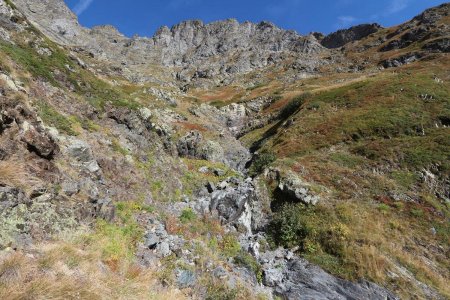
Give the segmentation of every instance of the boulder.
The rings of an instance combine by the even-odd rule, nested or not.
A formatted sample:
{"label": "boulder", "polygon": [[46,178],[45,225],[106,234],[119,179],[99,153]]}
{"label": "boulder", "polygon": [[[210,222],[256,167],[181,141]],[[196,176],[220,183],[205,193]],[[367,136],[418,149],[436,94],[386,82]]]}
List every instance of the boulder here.
{"label": "boulder", "polygon": [[70,143],[67,147],[67,153],[72,157],[86,170],[92,173],[96,173],[96,172],[100,171],[100,167],[97,162],[93,155],[90,145],[83,141],[75,139],[72,139]]}
{"label": "boulder", "polygon": [[177,283],[181,288],[185,288],[189,287],[194,286],[197,280],[194,272],[190,270],[184,270],[180,269],[178,270],[177,271]]}
{"label": "boulder", "polygon": [[78,193],[80,190],[80,185],[75,181],[70,180],[66,180],[62,182],[61,186],[62,192],[68,196],[71,196]]}
{"label": "boulder", "polygon": [[196,131],[192,131],[178,140],[177,146],[178,154],[183,157],[196,157],[199,153],[199,146],[203,138],[200,132]]}
{"label": "boulder", "polygon": [[111,221],[114,219],[115,215],[115,206],[110,199],[94,199],[90,201],[90,202],[92,206],[92,215],[93,217],[103,219],[107,221]]}
{"label": "boulder", "polygon": [[24,192],[19,189],[10,187],[2,186],[0,186],[0,212],[8,208],[16,206],[23,203],[29,203],[30,201],[26,196]]}
{"label": "boulder", "polygon": [[52,159],[59,149],[57,144],[44,132],[40,132],[33,126],[29,124],[25,121],[22,127],[24,128],[23,130],[22,141],[26,143],[29,150],[35,153],[39,156],[46,159]]}
{"label": "boulder", "polygon": [[287,176],[281,177],[279,183],[278,187],[281,192],[287,196],[305,204],[315,205],[320,201],[320,197],[312,193],[311,189],[311,185],[302,180],[301,178],[291,172]]}
{"label": "boulder", "polygon": [[257,201],[254,187],[252,182],[243,181],[237,178],[230,178],[218,184],[220,189],[214,190],[209,197],[209,209],[210,213],[216,216],[220,219],[222,224],[229,224],[234,226],[241,232],[246,234],[251,233],[252,214],[251,207],[253,201]]}
{"label": "boulder", "polygon": [[200,158],[203,159],[214,162],[220,162],[225,163],[225,161],[224,150],[220,144],[214,141],[208,141],[206,144],[201,147],[200,152]]}
{"label": "boulder", "polygon": [[379,64],[383,67],[386,68],[400,67],[400,66],[412,63],[418,60],[423,57],[423,54],[419,53],[409,53],[395,58],[391,58],[383,61]]}

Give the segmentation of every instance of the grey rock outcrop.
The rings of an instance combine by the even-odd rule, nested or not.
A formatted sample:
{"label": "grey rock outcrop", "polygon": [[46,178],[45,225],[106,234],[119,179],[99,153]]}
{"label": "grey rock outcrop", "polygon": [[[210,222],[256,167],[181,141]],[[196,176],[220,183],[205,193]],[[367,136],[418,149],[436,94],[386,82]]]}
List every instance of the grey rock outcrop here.
{"label": "grey rock outcrop", "polygon": [[0,249],[10,246],[20,248],[30,245],[34,241],[49,238],[53,235],[62,233],[66,230],[73,230],[80,226],[81,218],[85,220],[89,218],[94,214],[91,212],[92,206],[88,203],[75,203],[67,200],[59,196],[44,190],[37,192],[28,197],[22,189],[4,186],[0,186],[0,218],[2,221],[0,224]]}
{"label": "grey rock outcrop", "polygon": [[450,51],[450,38],[441,38],[428,42],[421,48],[428,51],[435,52],[449,53]]}
{"label": "grey rock outcrop", "polygon": [[200,153],[200,143],[202,142],[203,138],[200,132],[196,131],[192,131],[178,140],[177,146],[178,154],[183,157],[197,157]]}
{"label": "grey rock outcrop", "polygon": [[[445,25],[443,26],[438,23],[442,21],[442,19],[449,15],[450,5],[448,2],[443,4],[426,10],[421,14],[415,17],[411,20],[401,25],[392,33],[387,36],[389,40],[385,45],[380,48],[381,52],[405,48],[413,44],[413,43],[425,41],[430,39],[448,36],[450,32],[450,27]],[[424,50],[430,50],[434,51],[436,46],[444,46],[445,50],[445,44],[440,43],[436,44],[429,49],[425,47]],[[429,42],[433,44],[433,41]]]}
{"label": "grey rock outcrop", "polygon": [[412,63],[420,59],[423,55],[420,53],[409,53],[396,58],[387,59],[387,60],[380,62],[381,66],[385,68],[400,67],[400,66]]}
{"label": "grey rock outcrop", "polygon": [[170,235],[167,231],[165,225],[156,219],[150,218],[148,222],[147,230],[144,237],[144,241],[139,250],[140,254],[146,262],[144,263],[151,263],[154,259],[159,258],[166,257],[170,255],[175,252],[180,252],[185,242],[180,236],[174,235]]}
{"label": "grey rock outcrop", "polygon": [[369,35],[376,32],[382,28],[379,24],[373,23],[375,24],[364,24],[337,31],[328,35],[321,40],[321,44],[325,47],[330,48],[338,48],[343,46],[351,42],[363,39]]}
{"label": "grey rock outcrop", "polygon": [[279,249],[274,251],[269,251],[262,253],[258,260],[261,263],[264,275],[263,282],[266,285],[273,288],[274,294],[285,299],[313,299],[317,300],[340,299],[363,299],[386,300],[394,300],[398,299],[395,295],[383,288],[375,284],[365,281],[354,283],[331,276],[319,267],[311,264],[303,259],[291,254],[288,250]]}
{"label": "grey rock outcrop", "polygon": [[66,150],[69,156],[74,159],[76,165],[80,166],[91,173],[96,173],[100,171],[100,167],[97,162],[92,152],[91,146],[82,140],[72,139],[68,145]]}
{"label": "grey rock outcrop", "polygon": [[218,216],[222,223],[223,224],[232,224],[236,226],[239,231],[244,232],[251,233],[252,229],[251,224],[251,206],[253,201],[257,201],[256,196],[252,182],[248,181],[242,181],[236,178],[231,178],[219,184],[219,188],[211,193],[209,201],[209,208],[210,212]]}
{"label": "grey rock outcrop", "polygon": [[307,204],[316,205],[320,201],[320,197],[314,194],[311,190],[311,185],[305,182],[298,176],[290,172],[286,176],[282,176],[279,180],[278,189],[284,194],[288,197],[297,201]]}

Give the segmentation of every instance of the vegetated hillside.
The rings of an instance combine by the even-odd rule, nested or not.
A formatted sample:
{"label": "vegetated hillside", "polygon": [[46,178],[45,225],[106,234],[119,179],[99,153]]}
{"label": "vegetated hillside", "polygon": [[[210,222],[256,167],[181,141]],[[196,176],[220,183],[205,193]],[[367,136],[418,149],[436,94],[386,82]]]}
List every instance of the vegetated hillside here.
{"label": "vegetated hillside", "polygon": [[[285,299],[445,299],[450,297],[449,282],[450,114],[450,62],[448,54],[449,4],[433,8],[397,27],[359,26],[324,37],[318,34],[303,37],[265,22],[258,24],[224,21],[207,24],[194,20],[161,30],[152,39],[126,38],[110,26],[83,29],[61,0],[33,1],[0,1],[0,250],[0,299],[44,298],[119,299],[272,299],[278,297]],[[216,64],[227,66],[217,71]]]}
{"label": "vegetated hillside", "polygon": [[297,197],[289,197],[274,186],[276,205],[271,228],[274,241],[277,245],[300,246],[300,251],[309,259],[335,274],[349,278],[366,276],[375,281],[396,281],[395,276],[404,267],[420,280],[431,282],[445,292],[448,273],[448,252],[449,230],[448,217],[450,134],[448,126],[450,85],[444,83],[449,77],[448,69],[449,61],[447,57],[428,62],[413,65],[374,76],[345,86],[305,94],[292,100],[292,109],[286,112],[283,118],[261,130],[259,135],[251,133],[261,157],[271,152],[277,159],[272,164],[272,169],[294,174],[311,185],[311,190],[324,199],[313,208],[298,202]]}

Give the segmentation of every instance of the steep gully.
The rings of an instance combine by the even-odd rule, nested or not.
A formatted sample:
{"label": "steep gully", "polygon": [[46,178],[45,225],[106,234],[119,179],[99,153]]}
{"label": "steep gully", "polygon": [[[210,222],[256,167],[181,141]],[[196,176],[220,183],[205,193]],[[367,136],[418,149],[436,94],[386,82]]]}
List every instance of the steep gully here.
{"label": "steep gully", "polygon": [[[280,248],[272,250],[268,247],[266,231],[270,218],[271,208],[271,199],[260,175],[254,178],[248,177],[249,160],[258,148],[258,143],[250,151],[246,149],[247,155],[239,151],[230,152],[233,157],[228,157],[224,162],[241,174],[241,178],[231,177],[217,184],[209,183],[202,189],[196,193],[196,198],[188,205],[200,215],[210,215],[219,219],[221,223],[228,231],[236,233],[239,237],[239,242],[242,248],[253,256],[261,268],[261,279],[236,265],[232,272],[237,273],[239,278],[248,278],[255,290],[261,290],[267,294],[279,296],[286,299],[397,299],[395,295],[375,284],[364,280],[356,283],[337,278],[327,273],[319,267],[312,264],[295,254],[297,249],[290,249]],[[238,137],[255,125],[255,111],[260,111],[270,99],[258,99],[242,104],[232,104],[218,110],[210,105],[202,105],[194,114],[200,115],[202,112],[217,119],[217,123],[221,124],[223,129],[229,132],[235,148],[244,148]],[[183,242],[177,236],[169,235],[161,222],[154,221],[146,236],[145,248],[155,249],[162,256],[168,255],[173,251],[179,251]],[[199,134],[191,131],[186,137],[191,143],[187,146],[195,156],[195,141]],[[286,184],[275,169],[265,175],[279,182],[279,188]],[[215,269],[214,274],[221,278],[232,278],[233,274],[223,269]],[[189,285],[190,274],[179,273],[179,285]],[[286,121],[279,119],[274,128],[267,133],[266,138]],[[314,204],[318,201],[305,194],[304,198]],[[289,197],[289,193],[284,193],[284,197]]]}

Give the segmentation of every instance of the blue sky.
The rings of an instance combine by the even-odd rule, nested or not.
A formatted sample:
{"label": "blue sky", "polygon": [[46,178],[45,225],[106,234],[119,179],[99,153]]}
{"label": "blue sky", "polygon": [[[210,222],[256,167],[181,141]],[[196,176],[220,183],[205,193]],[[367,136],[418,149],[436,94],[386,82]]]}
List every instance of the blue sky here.
{"label": "blue sky", "polygon": [[115,26],[123,33],[129,36],[136,34],[143,36],[152,36],[157,29],[164,25],[171,26],[187,19],[200,19],[206,22],[231,18],[235,18],[241,21],[248,21],[258,22],[262,20],[268,20],[285,29],[293,29],[302,34],[306,34],[312,31],[327,33],[356,24],[377,22],[385,26],[395,25],[410,19],[427,8],[447,2],[436,0],[294,0],[135,0],[64,0],[67,4],[79,17],[80,23],[88,27],[104,24],[110,24]]}

